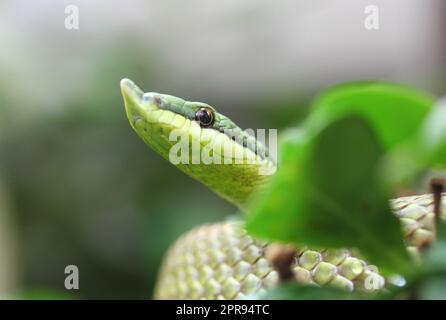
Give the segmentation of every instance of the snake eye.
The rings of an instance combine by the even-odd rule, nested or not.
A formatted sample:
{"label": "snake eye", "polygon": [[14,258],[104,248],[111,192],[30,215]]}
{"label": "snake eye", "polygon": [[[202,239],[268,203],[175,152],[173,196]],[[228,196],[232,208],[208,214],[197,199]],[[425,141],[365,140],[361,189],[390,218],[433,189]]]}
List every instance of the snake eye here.
{"label": "snake eye", "polygon": [[211,126],[214,122],[215,118],[214,119],[214,114],[213,110],[207,107],[201,107],[195,114],[195,120],[199,122],[201,127],[207,127]]}

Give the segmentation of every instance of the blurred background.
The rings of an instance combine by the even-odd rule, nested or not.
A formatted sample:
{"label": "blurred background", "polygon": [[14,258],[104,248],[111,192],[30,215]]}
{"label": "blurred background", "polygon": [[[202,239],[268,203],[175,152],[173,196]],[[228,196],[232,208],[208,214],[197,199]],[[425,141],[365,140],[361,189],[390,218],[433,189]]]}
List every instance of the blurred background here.
{"label": "blurred background", "polygon": [[[169,244],[183,232],[201,223],[219,220],[235,212],[235,208],[180,172],[145,146],[131,129],[124,113],[118,82],[124,77],[132,79],[145,90],[172,94],[191,100],[208,102],[246,128],[280,128],[297,125],[306,114],[307,107],[318,91],[338,82],[367,79],[384,79],[416,86],[440,97],[446,90],[446,2],[442,0],[358,0],[212,1],[198,0],[58,1],[54,0],[12,1],[0,0],[0,297],[46,298],[125,298],[146,299],[151,297],[160,261]],[[65,265],[77,265],[80,273],[80,290],[68,291],[64,287]],[[364,26],[366,5],[376,5],[379,10],[379,30],[367,30]],[[69,30],[64,26],[66,5],[75,5],[79,10],[79,29]]]}

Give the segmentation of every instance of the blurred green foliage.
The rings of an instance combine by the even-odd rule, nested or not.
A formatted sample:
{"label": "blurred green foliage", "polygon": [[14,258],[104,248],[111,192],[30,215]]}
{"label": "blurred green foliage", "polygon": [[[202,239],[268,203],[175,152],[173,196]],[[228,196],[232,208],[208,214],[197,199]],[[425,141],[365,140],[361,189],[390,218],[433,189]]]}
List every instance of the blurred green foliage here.
{"label": "blurred green foliage", "polygon": [[[253,201],[247,221],[247,229],[254,235],[269,239],[326,248],[358,248],[368,261],[379,266],[388,274],[398,273],[408,279],[408,285],[370,298],[396,298],[403,294],[407,297],[437,299],[444,297],[446,293],[444,282],[446,271],[446,224],[440,221],[437,227],[437,241],[422,256],[421,264],[412,263],[403,244],[403,233],[398,218],[392,213],[389,202],[398,185],[385,178],[381,171],[388,172],[387,165],[393,162],[402,163],[399,158],[408,155],[392,151],[402,146],[410,150],[409,155],[424,152],[423,157],[412,157],[416,165],[397,169],[413,176],[421,170],[428,171],[435,162],[418,161],[436,159],[438,152],[446,143],[446,122],[436,121],[443,112],[444,107],[440,105],[428,112],[434,103],[434,99],[426,99],[418,91],[386,84],[353,84],[339,86],[324,93],[319,101],[321,107],[314,109],[316,116],[309,114],[311,126],[292,132],[282,144],[280,150],[281,168],[264,192]],[[356,294],[350,295],[337,292],[330,289],[307,289],[295,284],[284,284],[281,288],[275,289],[266,296],[272,298],[301,298],[305,299],[346,298],[362,298]],[[378,105],[386,105],[386,109],[375,112]],[[435,136],[434,141],[426,140],[425,136]],[[386,150],[394,160],[388,161]]]}
{"label": "blurred green foliage", "polygon": [[373,264],[395,271],[403,271],[410,263],[403,243],[398,218],[392,214],[388,201],[390,197],[389,190],[380,183],[378,173],[380,160],[384,153],[380,141],[366,121],[356,115],[344,117],[329,124],[303,145],[282,145],[280,153],[288,160],[281,162],[281,167],[260,202],[253,207],[249,216],[247,227],[253,234],[271,239],[319,247],[350,247],[359,248],[364,256]]}
{"label": "blurred green foliage", "polygon": [[446,119],[446,100],[443,99],[437,104],[435,108],[424,121],[423,124],[418,133],[418,138],[417,142],[418,152],[422,155],[425,160],[423,164],[445,169],[446,165],[446,125],[445,127]]}
{"label": "blurred green foliage", "polygon": [[325,119],[331,119],[351,113],[360,115],[367,119],[371,126],[379,137],[382,144],[386,149],[391,148],[405,140],[416,132],[419,127],[435,102],[435,98],[427,93],[418,89],[397,84],[375,81],[365,81],[338,85],[332,88],[323,91],[317,98],[312,106],[312,111],[306,123],[306,128],[311,128],[312,125],[319,126],[324,123]]}

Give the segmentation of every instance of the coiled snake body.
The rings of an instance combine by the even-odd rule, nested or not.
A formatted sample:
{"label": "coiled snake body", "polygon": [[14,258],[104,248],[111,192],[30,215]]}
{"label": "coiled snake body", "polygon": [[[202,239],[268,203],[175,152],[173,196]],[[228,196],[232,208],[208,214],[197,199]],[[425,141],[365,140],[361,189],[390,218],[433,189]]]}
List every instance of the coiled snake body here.
{"label": "coiled snake body", "polygon": [[[263,145],[237,126],[236,124],[207,104],[198,102],[189,102],[176,97],[155,93],[143,93],[131,80],[125,79],[120,82],[128,118],[132,127],[146,144],[168,160],[177,141],[172,135],[186,137],[191,144],[195,143],[201,146],[209,144],[230,145],[235,155],[241,154],[257,161],[253,163],[239,163],[235,161],[229,164],[216,163],[200,164],[190,161],[193,156],[189,155],[174,164],[182,171],[203,183],[215,192],[244,210],[250,195],[268,180],[268,176],[259,174],[259,169],[269,168],[275,164],[270,159],[254,151],[266,149]],[[169,250],[161,267],[154,297],[161,299],[242,299],[277,285],[278,275],[265,256],[269,243],[251,237],[244,231],[241,221],[229,220],[225,222],[200,226],[181,236]],[[385,282],[377,267],[370,265],[361,258],[359,254],[346,249],[315,250],[307,247],[296,248],[296,254],[292,267],[296,281],[302,283],[333,286],[350,290],[358,289],[367,291],[380,289]],[[406,197],[391,200],[391,205],[395,213],[401,219],[408,250],[416,256],[418,248],[433,240],[434,221],[433,199],[430,194]],[[366,282],[371,277],[382,279],[379,286],[367,287]],[[446,201],[444,196],[442,208],[446,207]],[[227,135],[228,130],[232,136]],[[442,217],[446,215],[443,210]]]}

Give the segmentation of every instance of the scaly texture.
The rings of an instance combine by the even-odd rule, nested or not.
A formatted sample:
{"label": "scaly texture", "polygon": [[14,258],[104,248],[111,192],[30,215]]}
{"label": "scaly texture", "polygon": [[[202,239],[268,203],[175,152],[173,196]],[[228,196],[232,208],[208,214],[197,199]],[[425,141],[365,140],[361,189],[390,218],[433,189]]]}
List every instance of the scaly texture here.
{"label": "scaly texture", "polygon": [[[168,252],[163,263],[155,291],[155,298],[162,299],[242,299],[277,285],[278,275],[264,255],[270,244],[253,238],[246,234],[239,222],[229,221],[222,223],[203,225],[180,237]],[[366,281],[371,276],[380,277],[385,283],[376,266],[369,265],[350,250],[343,249],[335,250],[313,250],[306,247],[296,248],[297,254],[292,266],[296,281],[305,284],[328,285],[351,291],[357,289],[367,291],[379,289],[380,287],[367,288]],[[392,200],[391,204],[395,212],[401,219],[409,251],[414,255],[418,255],[418,248],[433,240],[434,215],[432,194],[418,196],[404,197]],[[443,195],[443,208],[446,208],[446,197]],[[446,218],[446,210],[443,209],[442,218]]]}

